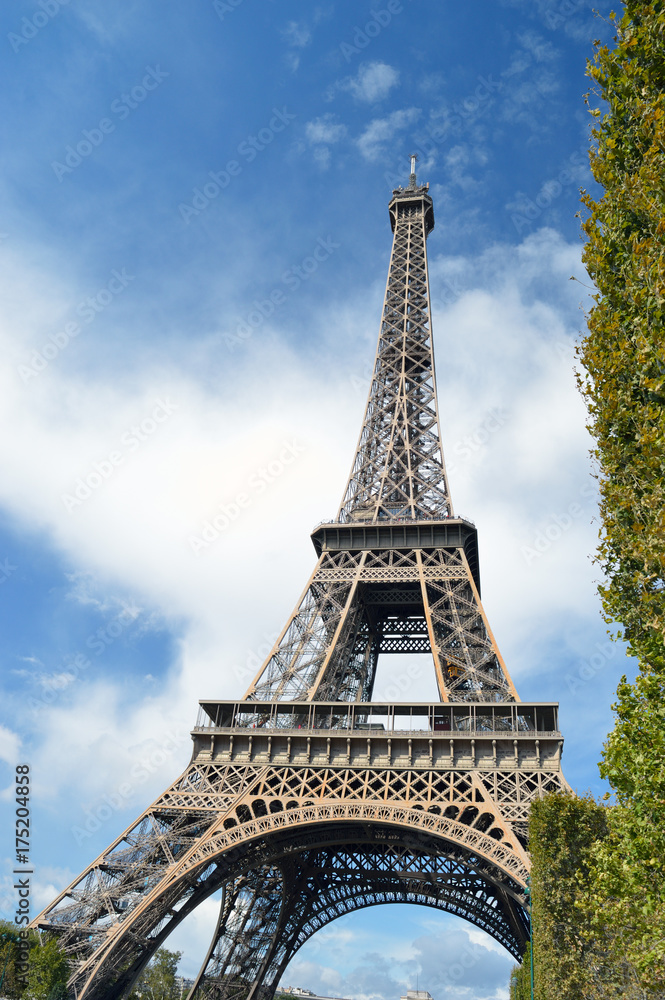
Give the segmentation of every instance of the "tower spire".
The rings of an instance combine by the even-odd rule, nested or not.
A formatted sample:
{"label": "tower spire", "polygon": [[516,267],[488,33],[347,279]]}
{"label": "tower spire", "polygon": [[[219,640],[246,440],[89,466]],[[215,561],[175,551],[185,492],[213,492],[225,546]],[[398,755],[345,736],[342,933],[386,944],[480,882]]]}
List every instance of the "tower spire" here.
{"label": "tower spire", "polygon": [[393,519],[426,519],[452,516],[453,511],[441,445],[432,342],[426,240],[434,225],[433,204],[426,185],[416,186],[415,157],[413,153],[409,187],[394,190],[389,206],[393,240],[383,311],[367,407],[350,476],[338,515],[338,520],[374,522]]}
{"label": "tower spire", "polygon": [[410,172],[409,187],[414,189],[417,185],[416,174],[416,167],[415,165],[418,158],[417,154],[413,153],[415,154],[410,154]]}

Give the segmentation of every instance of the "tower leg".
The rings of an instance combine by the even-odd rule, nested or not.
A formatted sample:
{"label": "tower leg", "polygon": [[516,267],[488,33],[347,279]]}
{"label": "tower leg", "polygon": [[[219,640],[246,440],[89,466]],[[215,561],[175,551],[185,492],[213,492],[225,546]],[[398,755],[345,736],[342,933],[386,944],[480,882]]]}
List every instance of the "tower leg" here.
{"label": "tower leg", "polygon": [[274,866],[265,866],[230,881],[225,887],[217,925],[210,948],[187,1000],[263,1000],[266,995],[261,986],[267,962],[274,949],[274,942],[283,909],[283,880],[280,870]]}

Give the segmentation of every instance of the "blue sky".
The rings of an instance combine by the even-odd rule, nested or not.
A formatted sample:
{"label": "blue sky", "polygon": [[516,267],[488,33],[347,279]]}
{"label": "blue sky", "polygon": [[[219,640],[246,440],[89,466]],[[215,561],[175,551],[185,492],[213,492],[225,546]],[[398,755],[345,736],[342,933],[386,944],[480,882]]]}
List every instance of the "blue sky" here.
{"label": "blue sky", "polygon": [[[429,244],[440,413],[455,507],[479,525],[484,605],[522,698],[560,701],[566,777],[575,788],[602,791],[597,768],[617,679],[631,665],[606,636],[595,590],[598,573],[590,558],[599,532],[584,408],[574,381],[574,350],[591,294],[580,260],[579,187],[589,187],[585,64],[594,37],[609,38],[609,24],[578,0],[411,0],[299,3],[289,0],[197,0],[191,3],[20,0],[2,10],[1,115],[5,167],[0,185],[0,403],[5,431],[0,446],[0,607],[3,689],[0,746],[3,804],[11,823],[10,783],[16,761],[30,762],[34,783],[35,913],[105,847],[186,766],[198,698],[240,696],[313,568],[310,528],[335,514],[346,481],[367,392],[390,248],[387,206],[392,186],[408,177],[408,154],[417,149],[419,178],[430,183],[437,223]],[[493,942],[455,918],[412,907],[376,907],[335,922],[304,946],[285,981],[336,995],[388,1000],[419,979],[437,1000],[505,998],[510,960]],[[215,910],[211,900],[177,934],[187,974],[205,952]],[[205,524],[256,482],[249,506],[211,541],[198,545]],[[2,915],[13,917],[10,842],[5,840]],[[381,667],[376,694],[409,676],[395,659]],[[406,685],[405,698],[433,697],[433,681],[425,669]]]}

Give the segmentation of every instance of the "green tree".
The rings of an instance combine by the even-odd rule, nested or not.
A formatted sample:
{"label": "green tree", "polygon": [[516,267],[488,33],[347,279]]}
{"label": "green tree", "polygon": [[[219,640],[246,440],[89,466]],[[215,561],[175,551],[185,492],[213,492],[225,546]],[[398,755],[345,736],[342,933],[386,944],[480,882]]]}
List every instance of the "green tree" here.
{"label": "green tree", "polygon": [[66,1000],[67,994],[67,982],[69,975],[69,964],[66,956],[60,949],[56,938],[45,938],[37,945],[31,949],[27,994],[30,1000]]}
{"label": "green tree", "polygon": [[510,1000],[530,1000],[531,996],[530,975],[530,944],[528,944],[521,965],[514,966],[511,972],[510,985]]}
{"label": "green tree", "polygon": [[[645,1000],[649,995],[641,986],[636,969],[614,948],[611,932],[596,920],[596,909],[592,906],[595,857],[598,848],[611,838],[611,816],[615,809],[598,803],[589,795],[582,797],[561,793],[551,793],[532,805],[529,826],[529,842],[532,861],[531,882],[533,905],[532,919],[536,1000]],[[513,969],[510,982],[511,1000],[529,1000],[531,995],[530,978],[530,953],[528,945],[522,965]]]}
{"label": "green tree", "polygon": [[618,22],[615,48],[599,47],[588,70],[608,111],[592,110],[597,122],[590,156],[592,173],[605,192],[600,199],[582,196],[590,214],[583,227],[588,238],[583,259],[598,289],[579,354],[587,373],[582,382],[597,446],[602,522],[600,556],[608,581],[601,591],[608,620],[618,622],[632,652],[644,664],[661,672],[665,667],[665,483],[663,462],[665,437],[665,190],[662,181],[665,159],[665,16],[662,3],[626,1],[624,17]]}
{"label": "green tree", "polygon": [[182,956],[182,952],[172,952],[163,948],[158,950],[133,989],[128,1000],[180,1000],[181,991],[176,982],[178,962]]}
{"label": "green tree", "polygon": [[[598,198],[583,194],[586,208],[584,262],[598,290],[578,356],[584,367],[579,382],[587,403],[599,479],[601,524],[598,558],[606,578],[600,590],[605,618],[638,661],[637,679],[632,684],[622,677],[617,693],[615,725],[606,742],[600,769],[615,793],[616,805],[603,809],[592,801],[551,796],[533,806],[529,837],[533,862],[534,950],[537,1000],[665,997],[665,571],[665,183],[665,6],[663,1],[625,0],[622,17],[612,16],[616,31],[613,47],[598,45],[588,72],[604,105],[591,111],[596,119],[590,157],[592,173],[604,193]],[[510,984],[515,1000],[522,1000],[525,966],[515,970]]]}
{"label": "green tree", "polygon": [[[529,826],[529,841],[532,864],[531,874],[535,993],[538,1000],[578,1000],[595,996],[593,988],[598,966],[605,964],[603,941],[586,932],[590,929],[577,905],[584,898],[589,875],[590,850],[607,835],[607,810],[597,804],[591,796],[579,797],[562,793],[550,794],[532,805]],[[621,998],[623,993],[609,991],[597,995]],[[529,980],[528,968],[522,965],[523,981]]]}
{"label": "green tree", "polygon": [[628,653],[638,659],[639,671],[634,685],[623,678],[617,691],[616,724],[605,745],[601,770],[616,794],[617,807],[609,812],[609,834],[593,851],[586,918],[611,944],[616,961],[622,956],[636,969],[642,985],[652,996],[665,989],[665,652],[665,184],[665,12],[662,2],[625,1],[623,17],[615,19],[614,47],[598,46],[589,72],[606,107],[597,111],[590,162],[593,175],[604,190],[601,198],[582,197],[590,213],[583,227],[588,239],[584,252],[585,264],[598,289],[579,354],[585,370],[581,380],[596,444],[602,519],[599,556],[607,580],[600,590],[606,619],[628,643]]}
{"label": "green tree", "polygon": [[[20,976],[20,971],[17,967],[19,956],[18,946],[20,938],[19,928],[12,922],[0,921],[0,977],[4,976],[0,990],[0,996],[11,998],[21,998],[25,993],[25,985]],[[38,934],[31,930],[28,934],[28,943],[31,951],[39,940]]]}

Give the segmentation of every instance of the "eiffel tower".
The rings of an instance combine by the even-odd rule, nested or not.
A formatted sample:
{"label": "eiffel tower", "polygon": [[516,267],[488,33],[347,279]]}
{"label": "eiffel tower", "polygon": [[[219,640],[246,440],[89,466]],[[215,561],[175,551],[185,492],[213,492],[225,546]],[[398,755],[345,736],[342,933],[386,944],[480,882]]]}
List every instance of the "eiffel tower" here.
{"label": "eiffel tower", "polygon": [[[294,611],[242,701],[201,701],[191,762],[183,774],[33,922],[56,937],[70,961],[69,995],[77,1000],[120,1000],[173,929],[212,893],[223,889],[217,929],[189,997],[198,1000],[270,1000],[291,958],[317,930],[343,914],[382,902],[414,902],[459,915],[487,932],[519,959],[528,939],[526,822],[530,803],[548,790],[567,788],[561,769],[562,742],[555,703],[521,703],[500,654],[481,604],[477,534],[474,524],[454,514],[441,445],[433,356],[426,242],[435,222],[429,184],[418,185],[412,156],[409,185],[395,189],[388,208],[394,236],[376,357],[366,411],[349,480],[335,521],[321,524],[311,535],[318,562]],[[371,701],[380,654],[430,654],[440,697],[435,703]]]}

